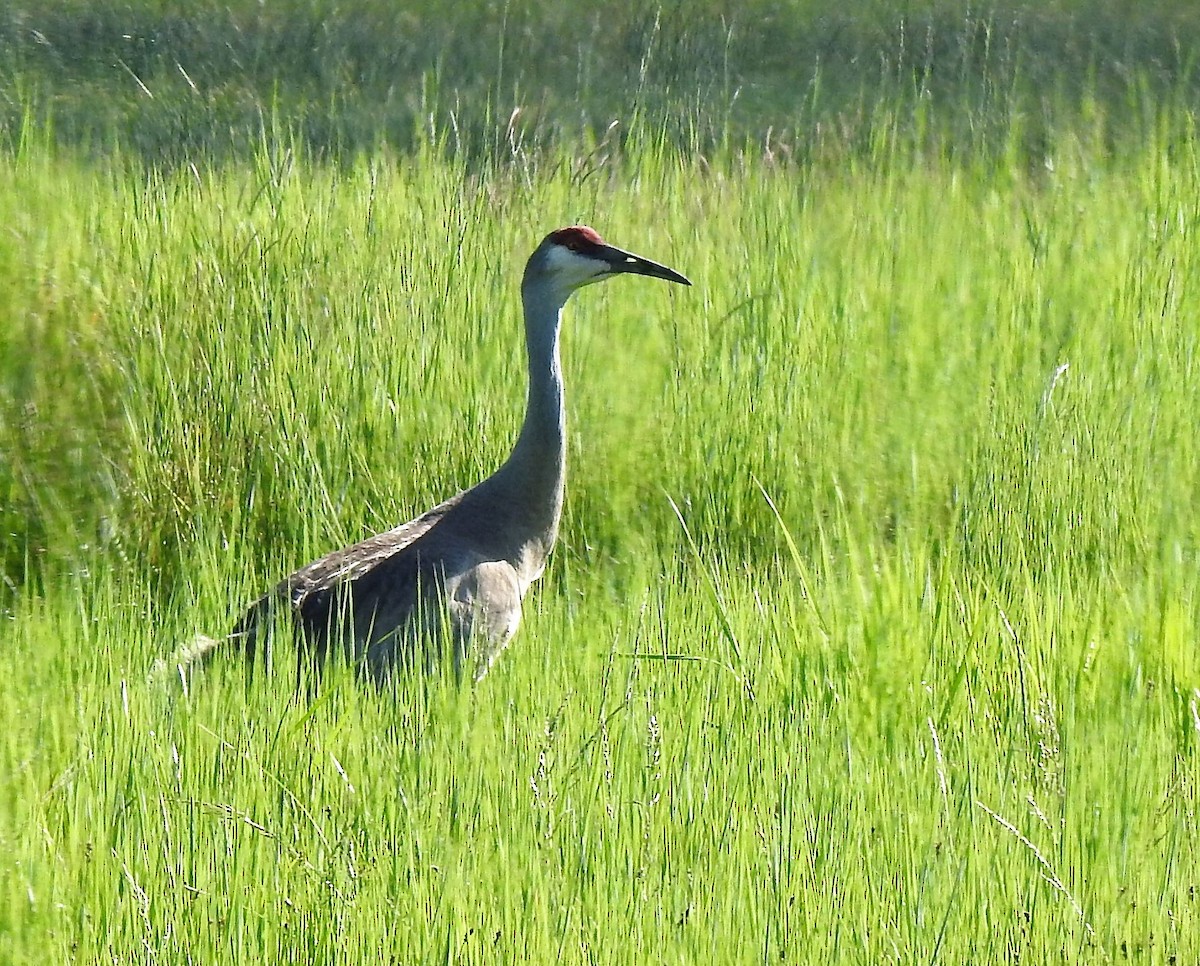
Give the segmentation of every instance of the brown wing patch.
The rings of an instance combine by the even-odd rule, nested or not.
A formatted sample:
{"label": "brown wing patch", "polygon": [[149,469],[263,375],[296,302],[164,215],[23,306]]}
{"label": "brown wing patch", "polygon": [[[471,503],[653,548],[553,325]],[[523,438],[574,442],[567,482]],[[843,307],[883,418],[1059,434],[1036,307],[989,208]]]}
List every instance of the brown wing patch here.
{"label": "brown wing patch", "polygon": [[346,582],[356,580],[384,561],[394,556],[410,546],[432,529],[459,500],[457,496],[433,508],[417,518],[385,532],[368,538],[347,548],[333,552],[301,568],[282,581],[277,590],[280,595],[288,598],[294,608],[299,608],[308,596]]}

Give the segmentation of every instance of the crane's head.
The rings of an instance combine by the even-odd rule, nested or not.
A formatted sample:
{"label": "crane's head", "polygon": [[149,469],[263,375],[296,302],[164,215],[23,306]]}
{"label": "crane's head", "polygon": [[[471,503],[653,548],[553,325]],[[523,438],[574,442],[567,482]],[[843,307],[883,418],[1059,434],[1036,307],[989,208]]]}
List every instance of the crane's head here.
{"label": "crane's head", "polygon": [[685,285],[692,284],[683,275],[663,265],[607,244],[596,231],[589,227],[580,225],[563,228],[549,233],[527,262],[524,279],[526,285],[537,283],[559,288],[564,297],[577,288],[620,274],[636,274],[663,279]]}

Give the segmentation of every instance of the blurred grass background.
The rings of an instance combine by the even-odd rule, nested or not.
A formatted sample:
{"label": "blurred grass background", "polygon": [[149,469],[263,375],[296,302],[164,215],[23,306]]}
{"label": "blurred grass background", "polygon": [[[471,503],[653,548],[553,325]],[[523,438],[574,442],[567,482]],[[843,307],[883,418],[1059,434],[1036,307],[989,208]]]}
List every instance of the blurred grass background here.
{"label": "blurred grass background", "polygon": [[828,150],[870,150],[882,104],[898,118],[904,137],[959,153],[1026,150],[1034,160],[1057,128],[1104,115],[1104,138],[1135,135],[1164,100],[1191,102],[1196,95],[1195,52],[1200,34],[1200,10],[1187,0],[1072,0],[970,4],[937,0],[835,4],[814,0],[640,4],[609,0],[579,6],[514,0],[453,4],[312,0],[91,3],[55,0],[42,4],[9,3],[0,15],[0,125],[12,143],[28,115],[53,124],[56,141],[107,156],[114,145],[154,166],[238,155],[281,126],[315,157],[344,158],[385,145],[406,150],[431,133],[471,159],[501,160],[533,145],[594,135],[619,118],[622,137],[638,135],[638,122],[701,154],[718,144],[749,142],[793,158]]}

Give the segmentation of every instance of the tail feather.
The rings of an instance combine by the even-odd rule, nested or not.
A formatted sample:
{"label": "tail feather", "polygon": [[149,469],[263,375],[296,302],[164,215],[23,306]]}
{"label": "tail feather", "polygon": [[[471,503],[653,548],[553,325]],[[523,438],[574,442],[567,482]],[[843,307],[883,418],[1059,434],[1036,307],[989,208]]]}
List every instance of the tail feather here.
{"label": "tail feather", "polygon": [[149,676],[153,681],[165,682],[170,676],[177,675],[186,693],[192,673],[206,665],[217,650],[223,646],[233,643],[230,638],[214,638],[198,633],[192,640],[181,645],[169,657],[156,660],[151,668]]}
{"label": "tail feather", "polygon": [[269,597],[256,602],[229,635],[219,638],[198,634],[190,641],[180,645],[169,657],[156,660],[152,666],[149,675],[150,680],[165,683],[171,676],[177,676],[185,694],[194,673],[204,669],[219,652],[231,650],[242,657],[248,666],[253,666],[257,653],[257,641],[260,623],[270,612],[272,602]]}

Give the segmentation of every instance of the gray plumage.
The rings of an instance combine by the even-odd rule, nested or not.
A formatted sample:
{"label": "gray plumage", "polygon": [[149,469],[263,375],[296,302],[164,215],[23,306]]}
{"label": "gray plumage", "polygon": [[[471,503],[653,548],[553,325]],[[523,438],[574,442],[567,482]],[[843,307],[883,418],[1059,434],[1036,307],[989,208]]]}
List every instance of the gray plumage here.
{"label": "gray plumage", "polygon": [[493,476],[449,499],[411,521],[316,560],[287,577],[253,605],[228,639],[200,639],[184,651],[180,666],[204,661],[226,643],[239,643],[253,660],[265,627],[282,604],[289,606],[303,654],[317,670],[333,647],[379,682],[403,667],[435,668],[448,652],[457,675],[474,661],[474,679],[481,679],[510,640],[520,624],[522,599],[542,572],[557,535],[564,494],[566,435],[559,337],[562,306],[577,288],[621,273],[639,274],[689,285],[688,279],[667,267],[607,245],[593,229],[577,225],[550,233],[529,258],[522,282],[529,378],[526,418],[511,455]]}

